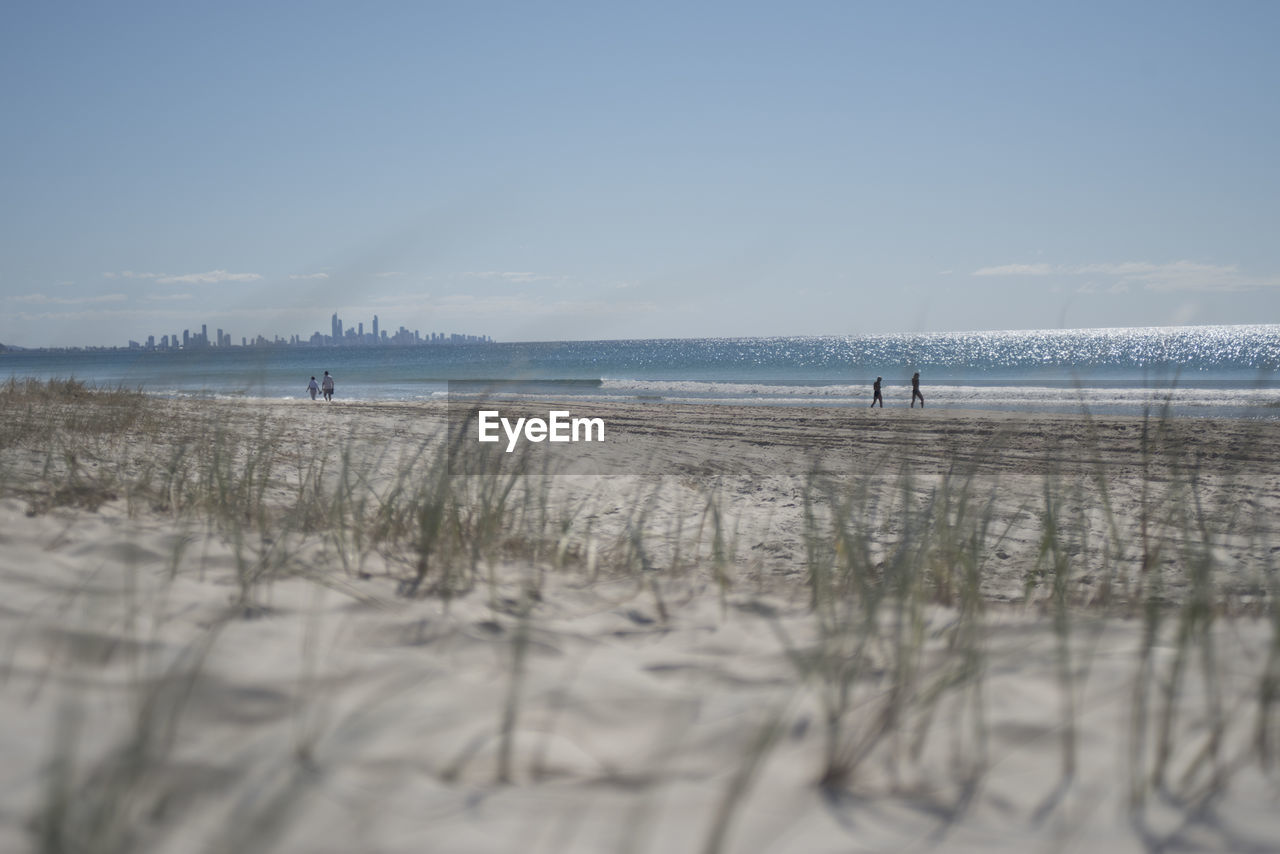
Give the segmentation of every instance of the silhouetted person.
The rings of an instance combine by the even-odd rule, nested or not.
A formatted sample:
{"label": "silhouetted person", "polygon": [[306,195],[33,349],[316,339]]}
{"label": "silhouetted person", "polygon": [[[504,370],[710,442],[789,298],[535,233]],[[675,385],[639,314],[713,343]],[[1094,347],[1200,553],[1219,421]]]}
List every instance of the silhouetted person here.
{"label": "silhouetted person", "polygon": [[919,389],[920,375],[918,371],[914,373],[912,380],[912,393],[911,408],[914,408],[915,401],[918,397],[922,408],[924,408],[924,398]]}
{"label": "silhouetted person", "polygon": [[877,377],[873,385],[873,400],[871,406],[873,409],[878,401],[882,409],[883,407],[883,400],[881,390],[882,377]]}
{"label": "silhouetted person", "polygon": [[312,376],[308,385],[307,388],[313,401],[316,400],[318,392],[320,391],[320,387],[315,377]]}
{"label": "silhouetted person", "polygon": [[326,369],[321,386],[325,400],[331,402],[333,397],[335,385],[334,379]]}

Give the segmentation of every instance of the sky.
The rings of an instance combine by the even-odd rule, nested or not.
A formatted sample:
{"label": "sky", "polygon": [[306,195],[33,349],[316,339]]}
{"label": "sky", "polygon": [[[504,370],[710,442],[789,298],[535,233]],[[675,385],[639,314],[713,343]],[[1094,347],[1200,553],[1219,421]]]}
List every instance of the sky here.
{"label": "sky", "polygon": [[206,325],[243,337],[326,333],[334,311],[347,323],[489,335],[499,340],[862,334],[968,330],[1280,322],[1280,4],[1270,2],[646,3],[7,3],[0,13],[0,343],[22,346],[116,345]]}

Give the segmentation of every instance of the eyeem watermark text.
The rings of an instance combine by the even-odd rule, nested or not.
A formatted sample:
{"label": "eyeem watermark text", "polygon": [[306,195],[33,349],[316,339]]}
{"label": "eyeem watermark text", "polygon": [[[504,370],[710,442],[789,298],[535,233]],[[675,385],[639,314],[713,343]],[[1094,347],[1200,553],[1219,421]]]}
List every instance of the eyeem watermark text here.
{"label": "eyeem watermark text", "polygon": [[604,441],[604,420],[597,417],[573,417],[568,410],[550,410],[546,420],[536,417],[520,417],[514,420],[502,416],[498,410],[479,410],[477,414],[478,442],[499,442],[503,439],[499,432],[505,433],[507,441],[506,452],[512,453],[522,436],[528,442],[539,443],[545,441],[556,443]]}

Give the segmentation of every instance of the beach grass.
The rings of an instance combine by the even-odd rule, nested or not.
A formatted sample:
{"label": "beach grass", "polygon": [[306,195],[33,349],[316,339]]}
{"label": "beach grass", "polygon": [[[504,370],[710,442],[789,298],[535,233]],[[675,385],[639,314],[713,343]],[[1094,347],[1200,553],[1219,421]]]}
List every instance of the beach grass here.
{"label": "beach grass", "polygon": [[[752,619],[777,650],[770,700],[734,726],[704,783],[719,788],[702,817],[701,850],[735,850],[734,826],[748,818],[752,793],[772,763],[807,766],[797,778],[834,804],[893,798],[931,805],[937,839],[966,820],[1011,748],[993,736],[1020,724],[1055,740],[1057,761],[1043,768],[1021,818],[1034,827],[1067,820],[1074,793],[1088,793],[1093,775],[1114,773],[1085,761],[1083,746],[1098,739],[1095,684],[1123,656],[1125,724],[1105,736],[1123,746],[1124,812],[1139,846],[1173,845],[1246,775],[1276,783],[1280,714],[1280,624],[1273,529],[1266,509],[1240,500],[1259,490],[1251,464],[1216,460],[1159,410],[1121,426],[1138,451],[1125,465],[1111,464],[1105,424],[1086,417],[1077,425],[1089,457],[1043,440],[1041,465],[1011,474],[999,441],[921,466],[914,445],[881,456],[887,462],[851,474],[817,468],[788,477],[798,505],[786,519],[745,505],[733,478],[561,479],[546,471],[464,476],[450,474],[446,437],[428,428],[390,443],[377,430],[325,423],[306,436],[281,423],[288,415],[223,404],[205,413],[132,390],[91,388],[75,381],[10,381],[0,388],[0,496],[21,500],[31,518],[122,509],[125,516],[178,531],[165,571],[169,585],[205,575],[192,543],[225,555],[230,594],[162,670],[134,684],[133,718],[110,747],[85,753],[77,740],[90,704],[70,690],[43,771],[43,795],[28,824],[34,851],[124,851],[158,845],[197,808],[164,811],[179,733],[206,658],[230,626],[273,618],[273,588],[297,581],[361,601],[438,603],[437,625],[474,599],[488,614],[463,628],[497,650],[499,680],[493,706],[458,710],[489,722],[466,750],[423,760],[441,786],[537,787],[545,743],[530,754],[524,728],[554,717],[564,684],[547,683],[546,647],[574,597],[597,590],[632,627],[611,637],[651,639],[676,632],[699,602],[713,601],[711,626]],[[230,776],[246,787],[272,770],[281,781],[279,815],[269,821],[243,789],[227,808],[236,820],[210,844],[265,848],[288,835],[285,807],[313,793],[328,751],[323,726],[276,768]],[[1012,660],[1006,636],[1015,626],[1045,645],[1044,668],[1057,696],[1049,708],[1000,706]],[[788,538],[796,544],[788,574],[752,555],[754,546]],[[1246,660],[1227,661],[1224,640],[1247,630]],[[100,617],[116,627],[161,619],[134,610]],[[604,779],[635,779],[638,768],[597,771]],[[375,715],[372,705],[346,710],[351,722]],[[1116,632],[1138,641],[1108,647]]]}

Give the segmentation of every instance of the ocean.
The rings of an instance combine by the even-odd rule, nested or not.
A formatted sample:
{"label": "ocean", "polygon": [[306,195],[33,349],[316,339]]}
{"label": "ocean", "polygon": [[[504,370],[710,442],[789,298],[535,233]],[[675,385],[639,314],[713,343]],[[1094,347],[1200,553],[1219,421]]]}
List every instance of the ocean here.
{"label": "ocean", "polygon": [[875,377],[882,376],[885,407],[908,406],[911,374],[918,370],[928,407],[1071,412],[1086,407],[1097,414],[1138,414],[1165,411],[1172,415],[1280,419],[1280,324],[880,335],[876,336],[665,339],[466,344],[413,347],[238,347],[171,352],[135,350],[71,351],[13,351],[0,354],[0,377],[75,378],[101,386],[124,386],[167,397],[305,399],[308,379],[328,369],[337,379],[337,400],[412,401],[445,397],[450,380],[518,380],[509,390],[535,397],[551,395],[583,399],[805,406],[868,406]]}

